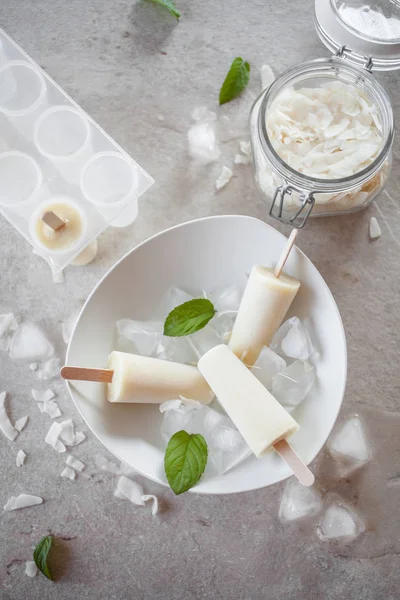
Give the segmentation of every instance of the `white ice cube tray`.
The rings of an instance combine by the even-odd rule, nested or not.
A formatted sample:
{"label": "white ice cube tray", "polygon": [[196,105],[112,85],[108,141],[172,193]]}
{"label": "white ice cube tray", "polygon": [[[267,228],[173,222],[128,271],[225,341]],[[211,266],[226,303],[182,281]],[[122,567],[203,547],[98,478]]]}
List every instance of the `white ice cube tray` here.
{"label": "white ice cube tray", "polygon": [[[62,270],[95,238],[109,225],[120,228],[129,225],[136,219],[138,211],[138,199],[155,181],[61,89],[4,31],[0,30],[0,212],[50,265],[55,272]],[[81,214],[84,233],[77,243],[64,251],[47,249],[36,238],[34,227],[45,206],[63,202],[74,205]]]}

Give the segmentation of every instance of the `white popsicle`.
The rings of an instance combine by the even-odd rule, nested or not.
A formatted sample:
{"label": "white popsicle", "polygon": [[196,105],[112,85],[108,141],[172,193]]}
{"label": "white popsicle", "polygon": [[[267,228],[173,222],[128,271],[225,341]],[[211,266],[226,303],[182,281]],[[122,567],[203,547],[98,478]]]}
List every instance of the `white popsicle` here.
{"label": "white popsicle", "polygon": [[279,277],[274,275],[275,270],[259,265],[253,267],[245,290],[229,342],[229,348],[248,366],[252,366],[258,358],[264,345],[269,346],[275,333],[276,333],[300,287],[300,281],[281,273]]}
{"label": "white popsicle", "polygon": [[212,401],[214,394],[196,367],[149,357],[115,351],[110,354],[107,369],[113,370],[112,381],[107,386],[107,397],[110,402],[159,403],[182,396],[208,404]]}
{"label": "white popsicle", "polygon": [[274,445],[281,440],[285,440],[299,429],[299,425],[293,418],[278,402],[231,350],[225,345],[220,345],[211,349],[199,360],[198,368],[213,391],[221,404],[240,432],[254,454],[259,458]]}

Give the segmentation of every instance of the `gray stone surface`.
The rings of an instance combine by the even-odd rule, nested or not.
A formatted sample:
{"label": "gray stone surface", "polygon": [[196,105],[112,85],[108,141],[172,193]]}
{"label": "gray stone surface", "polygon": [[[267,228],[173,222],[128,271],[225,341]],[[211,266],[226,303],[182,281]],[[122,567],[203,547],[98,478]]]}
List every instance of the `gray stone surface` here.
{"label": "gray stone surface", "polygon": [[[9,411],[13,419],[27,413],[31,422],[14,444],[0,436],[0,504],[24,490],[44,497],[45,505],[15,513],[0,513],[0,599],[151,599],[336,600],[394,600],[399,598],[400,540],[400,381],[398,372],[400,265],[399,143],[395,143],[393,176],[376,205],[357,215],[313,221],[301,235],[299,245],[317,265],[337,300],[346,328],[349,356],[349,378],[341,418],[358,411],[365,418],[374,449],[374,461],[358,476],[340,483],[328,477],[330,461],[322,451],[315,464],[322,488],[337,491],[354,504],[366,521],[367,531],[351,545],[322,543],[311,528],[282,525],[276,518],[283,485],[235,496],[206,497],[187,494],[179,498],[154,483],[144,482],[147,491],[159,494],[162,512],[154,519],[148,511],[113,498],[114,476],[96,472],[94,456],[107,453],[91,435],[74,453],[88,465],[86,474],[73,483],[59,479],[64,459],[43,444],[50,420],[40,415],[29,394],[36,377],[25,366],[0,353],[0,387],[9,390]],[[229,186],[216,195],[213,185],[221,166],[195,170],[188,161],[185,145],[191,110],[202,103],[224,114],[245,116],[259,86],[258,68],[267,61],[278,72],[301,60],[328,55],[312,28],[312,1],[264,0],[219,2],[179,0],[182,16],[180,24],[156,6],[119,0],[1,0],[0,25],[131,154],[154,176],[156,183],[141,201],[140,216],[134,225],[122,231],[110,229],[101,236],[98,260],[86,269],[67,269],[65,284],[53,285],[48,267],[31,253],[31,248],[5,220],[0,218],[0,313],[12,309],[19,317],[40,323],[55,342],[60,358],[65,352],[59,323],[86,298],[97,281],[119,257],[139,242],[171,225],[205,215],[240,213],[267,219],[267,212],[254,187],[250,167],[238,167]],[[217,91],[231,61],[237,54],[246,57],[253,67],[251,86],[242,99],[221,110],[216,107]],[[56,585],[39,576],[32,580],[23,574],[25,560],[30,558],[32,546],[49,530],[62,538],[56,549]],[[392,98],[395,111],[400,114],[400,74],[394,73],[381,77]],[[63,412],[80,422],[62,383],[53,383]],[[384,232],[377,242],[368,241],[368,220],[375,215]],[[223,143],[223,161],[231,161],[237,150],[237,141]],[[14,457],[21,446],[28,454],[26,466],[17,471]]]}

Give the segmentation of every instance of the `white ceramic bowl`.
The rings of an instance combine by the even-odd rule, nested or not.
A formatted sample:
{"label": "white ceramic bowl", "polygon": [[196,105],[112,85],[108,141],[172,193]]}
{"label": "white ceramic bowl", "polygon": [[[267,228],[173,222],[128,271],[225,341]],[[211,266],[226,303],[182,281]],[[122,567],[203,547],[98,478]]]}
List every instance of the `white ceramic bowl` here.
{"label": "white ceramic bowl", "polygon": [[[121,318],[151,319],[161,298],[170,286],[178,286],[189,291],[210,290],[237,282],[257,263],[274,266],[286,241],[282,234],[263,222],[247,216],[217,216],[190,222],[167,230],[142,243],[120,260],[98,284],[84,305],[70,342],[67,353],[67,365],[104,367],[112,347],[115,321]],[[312,461],[324,444],[334,424],[341,405],[345,387],[347,359],[343,325],[335,302],[324,280],[308,258],[297,247],[290,255],[285,271],[301,280],[301,288],[289,313],[304,319],[315,343],[318,354],[316,365],[318,382],[294,415],[302,427],[291,439],[292,445],[306,463]],[[163,469],[163,445],[159,431],[161,418],[157,405],[115,405],[107,402],[102,384],[75,382],[68,385],[72,398],[88,426],[109,451],[147,477],[166,485]],[[232,493],[257,489],[283,480],[291,474],[288,468],[274,452],[258,460],[254,456],[224,475],[202,480],[192,491],[208,494]]]}

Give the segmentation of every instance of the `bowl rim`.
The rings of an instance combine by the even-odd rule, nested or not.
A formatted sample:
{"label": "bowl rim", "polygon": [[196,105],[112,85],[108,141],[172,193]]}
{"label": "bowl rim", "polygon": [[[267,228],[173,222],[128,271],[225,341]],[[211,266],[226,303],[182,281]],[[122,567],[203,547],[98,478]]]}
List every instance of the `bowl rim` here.
{"label": "bowl rim", "polygon": [[[259,222],[275,231],[285,240],[287,239],[285,235],[261,219],[246,215],[233,215],[214,215],[190,220],[170,227],[155,234],[136,245],[124,254],[99,280],[83,304],[71,333],[66,352],[65,364],[68,365],[70,356],[71,344],[82,314],[92,297],[103,282],[116,268],[136,250],[171,231],[199,222],[236,219]],[[348,362],[347,344],[343,322],[336,302],[328,285],[320,272],[314,264],[300,248],[296,246],[297,251],[316,269],[327,292],[330,297],[340,325],[340,335],[342,339],[344,352],[344,370],[342,384],[338,394],[340,398],[331,428],[324,438],[312,459],[307,464],[311,463],[318,455],[324,446],[336,423],[343,401],[347,382]],[[213,491],[211,492],[201,489],[196,486],[187,491],[194,494],[215,496],[238,494],[254,491],[272,486],[287,480],[293,475],[288,475],[268,485],[256,484],[242,490]],[[69,381],[65,381],[70,396],[79,414],[88,428],[106,450],[121,462],[125,462],[118,454],[108,448],[103,442],[85,419],[76,401]],[[169,485],[165,482],[148,475],[135,467],[132,467],[137,473],[147,479],[170,489]]]}

